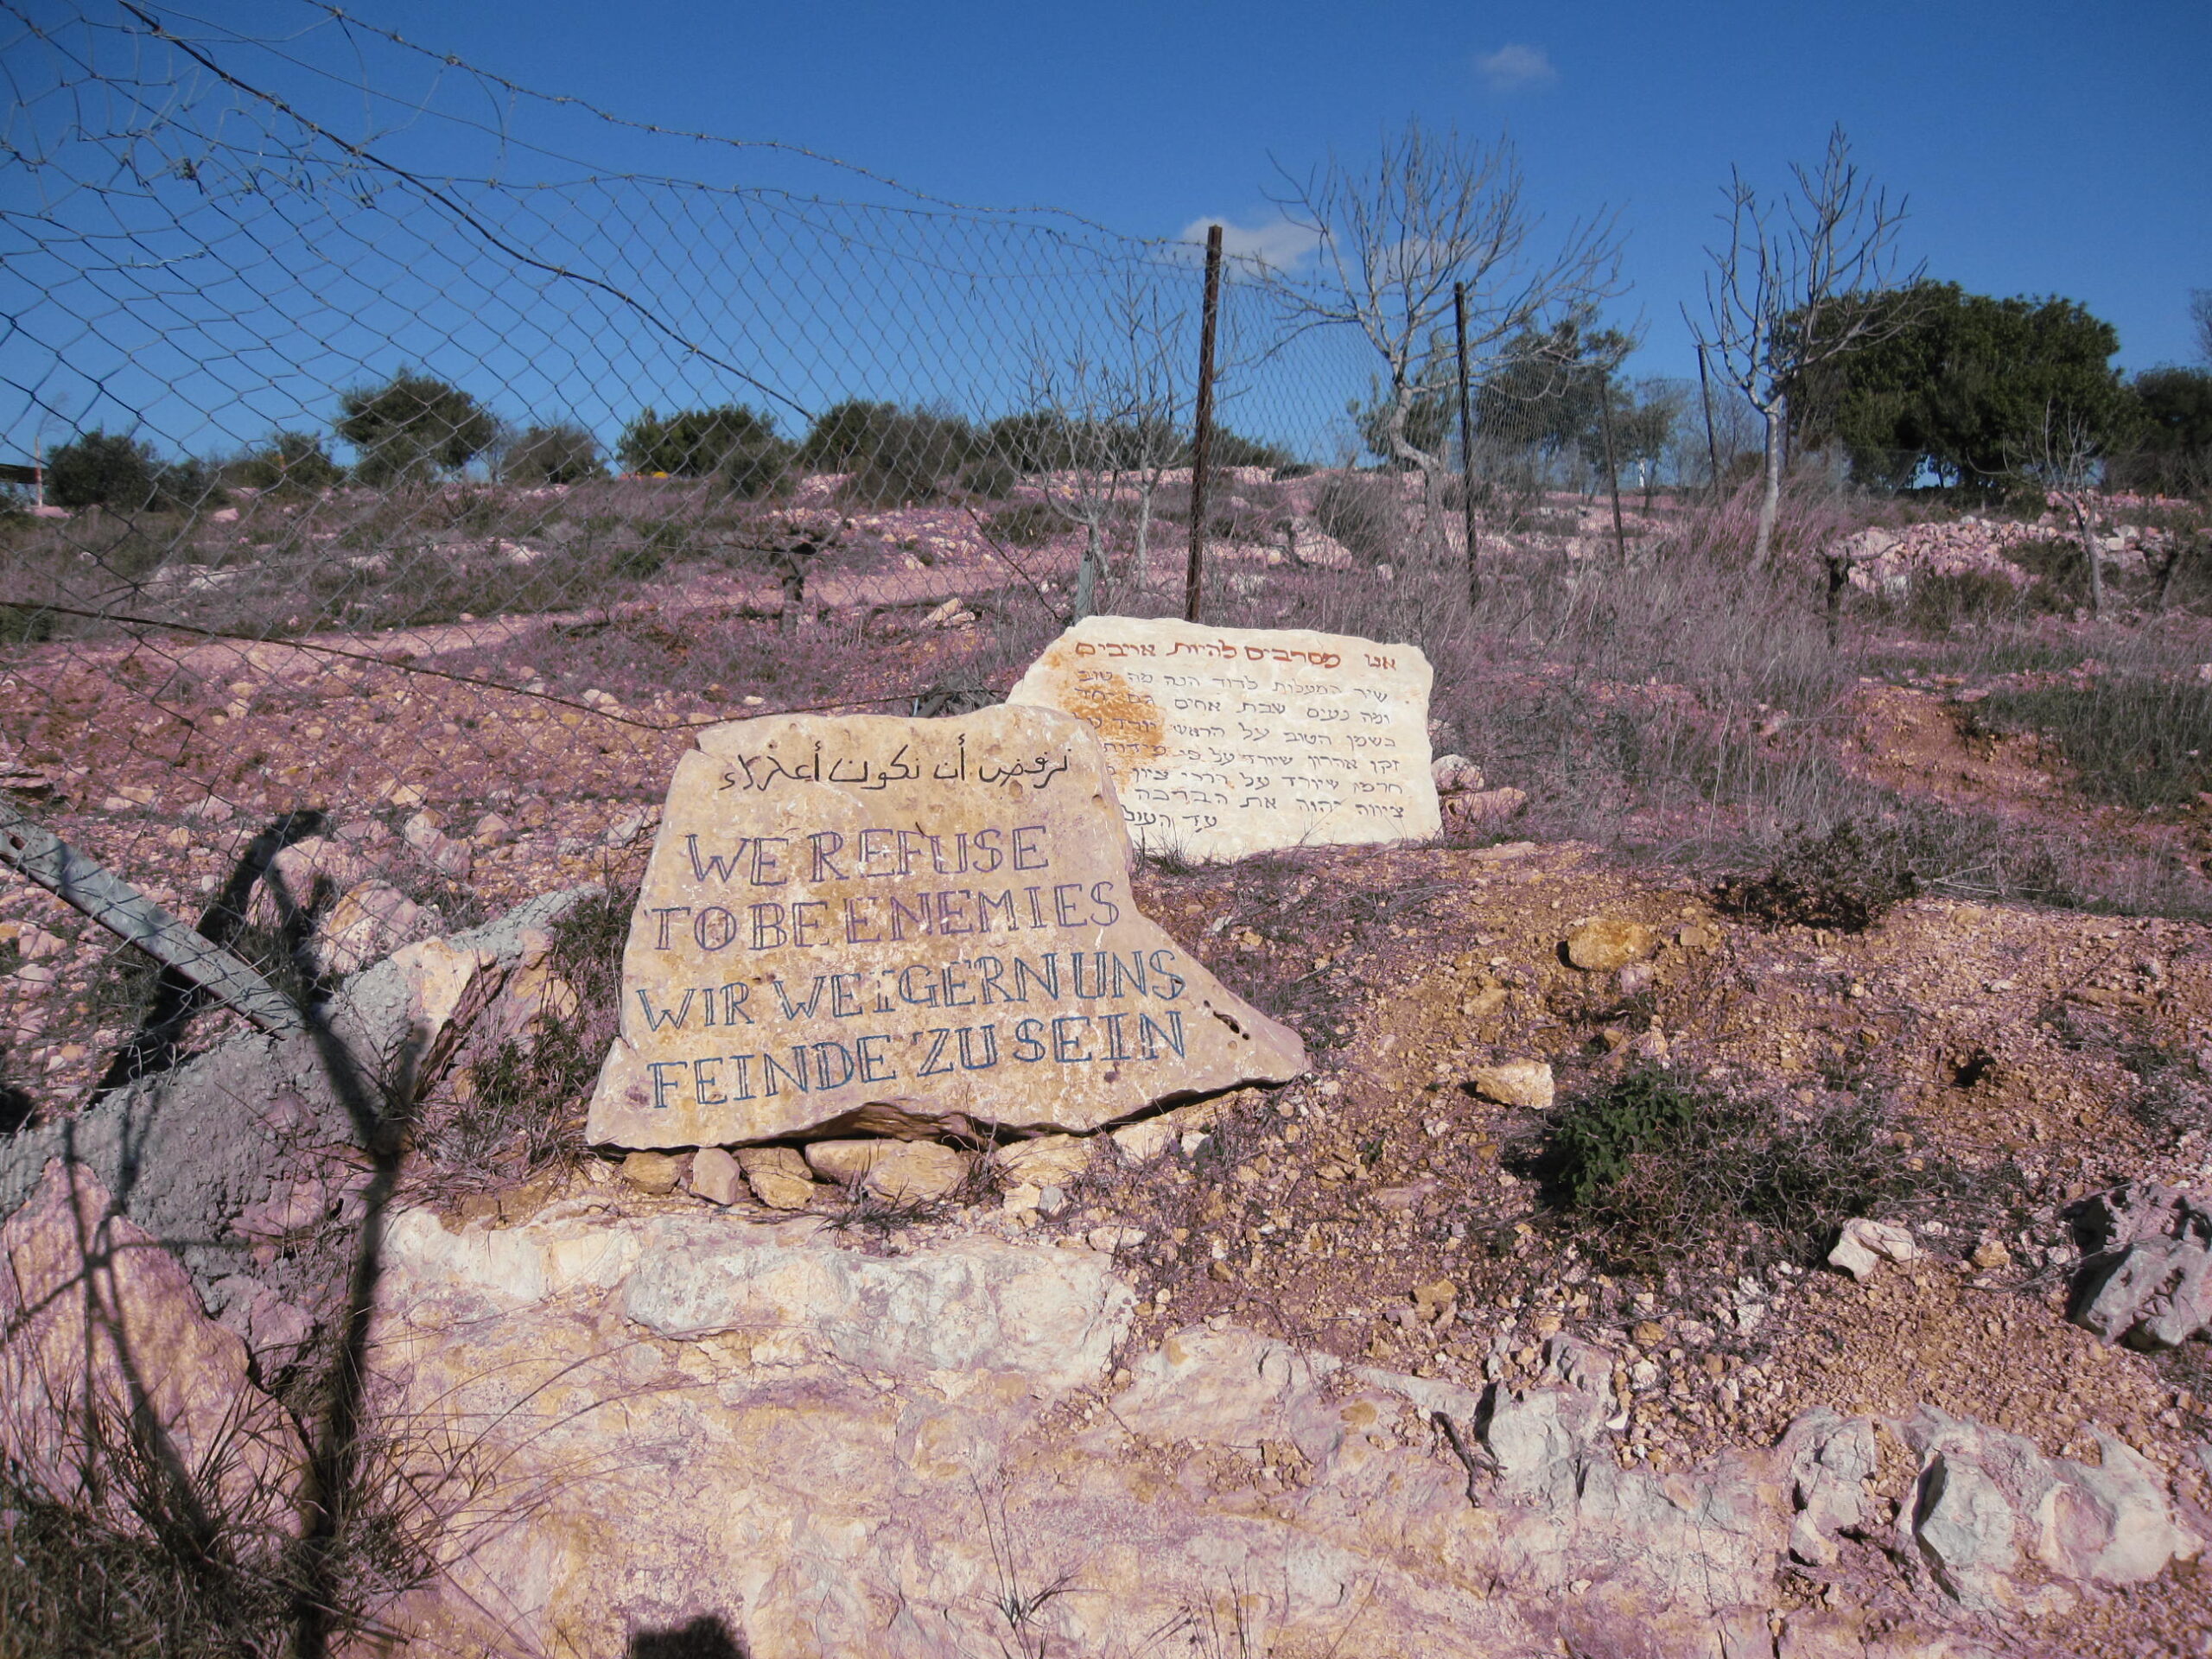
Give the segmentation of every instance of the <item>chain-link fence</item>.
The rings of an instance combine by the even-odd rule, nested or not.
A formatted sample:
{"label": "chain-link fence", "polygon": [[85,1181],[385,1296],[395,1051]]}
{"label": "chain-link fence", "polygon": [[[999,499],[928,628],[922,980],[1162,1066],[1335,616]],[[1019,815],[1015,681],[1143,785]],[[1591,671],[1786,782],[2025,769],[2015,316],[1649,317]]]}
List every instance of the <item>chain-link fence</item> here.
{"label": "chain-link fence", "polygon": [[[277,907],[251,874],[283,849],[315,920],[315,973],[343,974],[402,940],[487,915],[633,846],[690,724],[733,714],[807,708],[945,710],[989,698],[1072,613],[1173,611],[1184,603],[1203,277],[1196,246],[1130,238],[1055,211],[985,212],[935,200],[800,150],[659,132],[500,81],[317,7],[306,30],[257,38],[178,13],[7,6],[8,169],[0,205],[0,431],[14,451],[0,607],[11,664],[0,702],[9,787],[53,831],[276,973]],[[1328,625],[1408,559],[1463,564],[1468,526],[1598,533],[1596,484],[1684,474],[1681,388],[1624,389],[1583,353],[1489,374],[1471,392],[1478,512],[1467,513],[1452,397],[1426,391],[1411,416],[1435,467],[1372,472],[1384,367],[1356,328],[1316,327],[1285,273],[1230,257],[1220,308],[1205,555],[1218,619]],[[128,1072],[149,983],[111,934],[20,890],[5,898],[22,968],[5,981],[13,1072],[33,1099],[68,1103]],[[691,168],[601,172],[572,157],[610,129],[633,151]]]}

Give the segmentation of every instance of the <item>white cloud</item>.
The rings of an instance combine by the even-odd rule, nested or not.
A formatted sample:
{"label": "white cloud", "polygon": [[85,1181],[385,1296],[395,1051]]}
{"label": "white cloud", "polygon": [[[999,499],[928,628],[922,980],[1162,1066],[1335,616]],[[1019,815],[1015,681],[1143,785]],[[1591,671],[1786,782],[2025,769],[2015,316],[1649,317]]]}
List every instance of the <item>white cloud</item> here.
{"label": "white cloud", "polygon": [[1476,60],[1476,68],[1493,92],[1510,92],[1556,82],[1558,75],[1544,48],[1510,42]]}
{"label": "white cloud", "polygon": [[1244,260],[1283,270],[1294,265],[1312,250],[1318,239],[1312,231],[1280,217],[1253,226],[1243,226],[1226,218],[1206,216],[1193,220],[1179,232],[1174,240],[1204,248],[1210,226],[1218,223],[1224,226],[1223,250],[1227,258]]}

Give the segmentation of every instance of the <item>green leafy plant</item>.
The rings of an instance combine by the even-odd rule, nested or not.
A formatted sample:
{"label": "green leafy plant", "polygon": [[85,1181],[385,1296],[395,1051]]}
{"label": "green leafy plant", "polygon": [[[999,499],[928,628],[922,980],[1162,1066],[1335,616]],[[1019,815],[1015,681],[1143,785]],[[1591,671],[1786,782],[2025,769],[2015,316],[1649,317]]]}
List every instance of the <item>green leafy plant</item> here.
{"label": "green leafy plant", "polygon": [[1537,1163],[1552,1192],[1575,1220],[1595,1233],[1605,1254],[1626,1266],[1645,1267],[1715,1249],[1740,1254],[1804,1253],[1823,1243],[1844,1219],[1894,1211],[1906,1203],[1969,1196],[1967,1178],[1939,1160],[1906,1160],[1898,1154],[1897,1125],[1879,1101],[1858,1094],[1829,1096],[1807,1104],[1792,1096],[1737,1096],[1689,1074],[1646,1065],[1573,1096],[1553,1115]]}
{"label": "green leafy plant", "polygon": [[149,445],[128,435],[94,429],[72,442],[57,447],[46,459],[45,493],[50,504],[69,509],[99,506],[125,512],[144,511],[156,503],[163,464]]}
{"label": "green leafy plant", "polygon": [[470,394],[436,378],[404,369],[380,385],[352,388],[341,394],[334,430],[358,452],[357,472],[364,481],[373,484],[424,480],[459,470],[495,444],[500,432],[498,420]]}
{"label": "green leafy plant", "polygon": [[1856,825],[1843,822],[1819,838],[1802,829],[1792,832],[1764,873],[1727,877],[1713,891],[1717,907],[1769,927],[1800,925],[1857,933],[1872,925],[1897,904],[1915,896],[1920,885],[1900,839],[1893,836],[1863,836]]}
{"label": "green leafy plant", "polygon": [[500,461],[499,474],[504,482],[527,486],[569,485],[602,477],[605,472],[598,441],[583,428],[570,422],[528,426],[507,448]]}
{"label": "green leafy plant", "polygon": [[1668,1071],[1643,1068],[1572,1103],[1557,1120],[1551,1137],[1559,1179],[1573,1206],[1586,1210],[1627,1173],[1635,1155],[1679,1142],[1695,1122],[1703,1103],[1699,1095]]}
{"label": "green leafy plant", "polygon": [[1026,502],[995,512],[984,521],[983,530],[993,538],[1014,546],[1032,547],[1043,545],[1064,528],[1064,519],[1052,508],[1042,502]]}
{"label": "green leafy plant", "polygon": [[232,480],[239,486],[270,493],[311,493],[340,486],[345,480],[345,471],[330,456],[320,435],[294,431],[278,431],[261,448],[247,452],[229,468]]}
{"label": "green leafy plant", "polygon": [[727,492],[746,500],[772,494],[784,485],[793,461],[793,448],[778,433],[772,418],[745,405],[724,405],[716,408],[679,411],[664,418],[648,407],[626,428],[616,450],[621,464],[630,473],[690,478],[712,478]]}

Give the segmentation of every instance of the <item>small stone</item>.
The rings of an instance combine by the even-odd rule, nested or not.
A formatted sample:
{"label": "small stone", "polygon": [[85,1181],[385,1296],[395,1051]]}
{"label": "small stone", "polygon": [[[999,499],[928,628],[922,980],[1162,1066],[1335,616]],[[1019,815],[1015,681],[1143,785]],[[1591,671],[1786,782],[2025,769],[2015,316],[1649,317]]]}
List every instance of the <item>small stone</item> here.
{"label": "small stone", "polygon": [[881,1140],[814,1141],[805,1147],[805,1160],[815,1172],[849,1188],[860,1187],[892,1203],[924,1203],[949,1197],[965,1178],[971,1160],[956,1149],[934,1142]]}
{"label": "small stone", "polygon": [[1581,922],[1570,931],[1565,941],[1566,956],[1572,965],[1586,971],[1615,971],[1649,955],[1656,942],[1652,930],[1640,923],[1620,918],[1599,918]]}
{"label": "small stone", "polygon": [[1039,1214],[1048,1219],[1056,1217],[1068,1208],[1069,1201],[1064,1189],[1057,1185],[1048,1184],[1036,1189],[1036,1201],[1034,1206]]}
{"label": "small stone", "polygon": [[1468,757],[1453,753],[1435,757],[1431,762],[1431,773],[1440,795],[1481,792],[1485,785],[1484,773]]}
{"label": "small stone", "polygon": [[667,1154],[637,1150],[627,1154],[622,1161],[622,1175],[632,1185],[650,1194],[658,1195],[669,1193],[676,1188],[683,1173],[682,1159]]}
{"label": "small stone", "polygon": [[1916,1259],[1918,1249],[1909,1230],[1899,1225],[1857,1217],[1843,1224],[1837,1243],[1827,1256],[1828,1263],[1850,1274],[1856,1280],[1864,1281],[1884,1257],[1900,1263]]}
{"label": "small stone", "polygon": [[1503,786],[1497,789],[1448,795],[1441,798],[1441,812],[1446,819],[1475,826],[1501,823],[1520,814],[1528,804],[1527,792],[1514,786]]}
{"label": "small stone", "polygon": [[1999,1268],[2010,1265],[2012,1258],[2008,1249],[1999,1242],[1990,1240],[1978,1244],[1972,1253],[1970,1258],[1974,1266],[1985,1270]]}
{"label": "small stone", "polygon": [[499,814],[493,812],[485,814],[478,821],[472,832],[472,839],[483,847],[494,848],[507,845],[514,840],[514,829],[510,821]]}
{"label": "small stone", "polygon": [[426,793],[420,785],[394,782],[384,792],[385,798],[392,807],[402,808],[418,806],[426,799]]}
{"label": "small stone", "polygon": [[1516,1060],[1473,1068],[1468,1080],[1478,1095],[1495,1103],[1530,1110],[1550,1110],[1554,1100],[1554,1077],[1549,1064],[1536,1060]]}
{"label": "small stone", "polygon": [[1664,1341],[1666,1334],[1663,1326],[1649,1320],[1637,1323],[1633,1328],[1631,1334],[1635,1342],[1641,1347],[1652,1347]]}
{"label": "small stone", "polygon": [[1448,1315],[1459,1295],[1457,1284],[1447,1279],[1440,1279],[1415,1287],[1411,1293],[1411,1298],[1421,1318],[1427,1323],[1436,1323]]}
{"label": "small stone", "polygon": [[729,1152],[718,1147],[702,1149],[695,1155],[690,1177],[690,1191],[696,1196],[726,1207],[737,1202],[746,1194],[747,1187],[741,1166]]}
{"label": "small stone", "polygon": [[754,1196],[770,1208],[789,1211],[805,1209],[817,1189],[806,1160],[798,1151],[783,1146],[740,1148],[734,1156]]}
{"label": "small stone", "polygon": [[1144,1230],[1125,1225],[1103,1225],[1090,1230],[1085,1237],[1090,1249],[1102,1254],[1112,1255],[1122,1250],[1132,1249],[1143,1243],[1147,1236]]}
{"label": "small stone", "polygon": [[1087,1170],[1096,1150],[1093,1141],[1071,1135],[1046,1135],[999,1147],[996,1155],[998,1163],[1011,1179],[1040,1186],[1065,1185]]}
{"label": "small stone", "polygon": [[315,944],[321,971],[333,976],[349,975],[386,956],[434,925],[436,918],[387,883],[373,880],[362,882],[340,897],[324,918]]}

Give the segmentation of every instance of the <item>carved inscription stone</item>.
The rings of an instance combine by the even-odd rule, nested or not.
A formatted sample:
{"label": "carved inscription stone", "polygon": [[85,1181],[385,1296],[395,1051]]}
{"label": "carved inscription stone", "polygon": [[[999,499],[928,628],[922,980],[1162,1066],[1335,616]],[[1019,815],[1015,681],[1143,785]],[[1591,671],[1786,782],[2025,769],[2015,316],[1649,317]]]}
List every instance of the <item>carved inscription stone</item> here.
{"label": "carved inscription stone", "polygon": [[1085,1131],[1166,1099],[1296,1077],[1306,1068],[1300,1039],[1228,992],[1171,937],[1137,911],[1128,880],[1132,853],[1102,746],[1084,723],[1057,710],[1001,706],[956,719],[776,717],[708,727],[677,765],[625,951],[620,1036],[603,1065],[587,1123],[592,1141],[632,1147],[700,1147],[867,1132],[912,1135],[949,1124]]}
{"label": "carved inscription stone", "polygon": [[1133,838],[1146,850],[1215,861],[1305,845],[1384,842],[1436,836],[1442,827],[1427,729],[1432,668],[1418,648],[1307,631],[1219,629],[1173,620],[1096,616],[1081,620],[1050,645],[1009,694],[1008,702],[1065,709],[1100,734]]}

